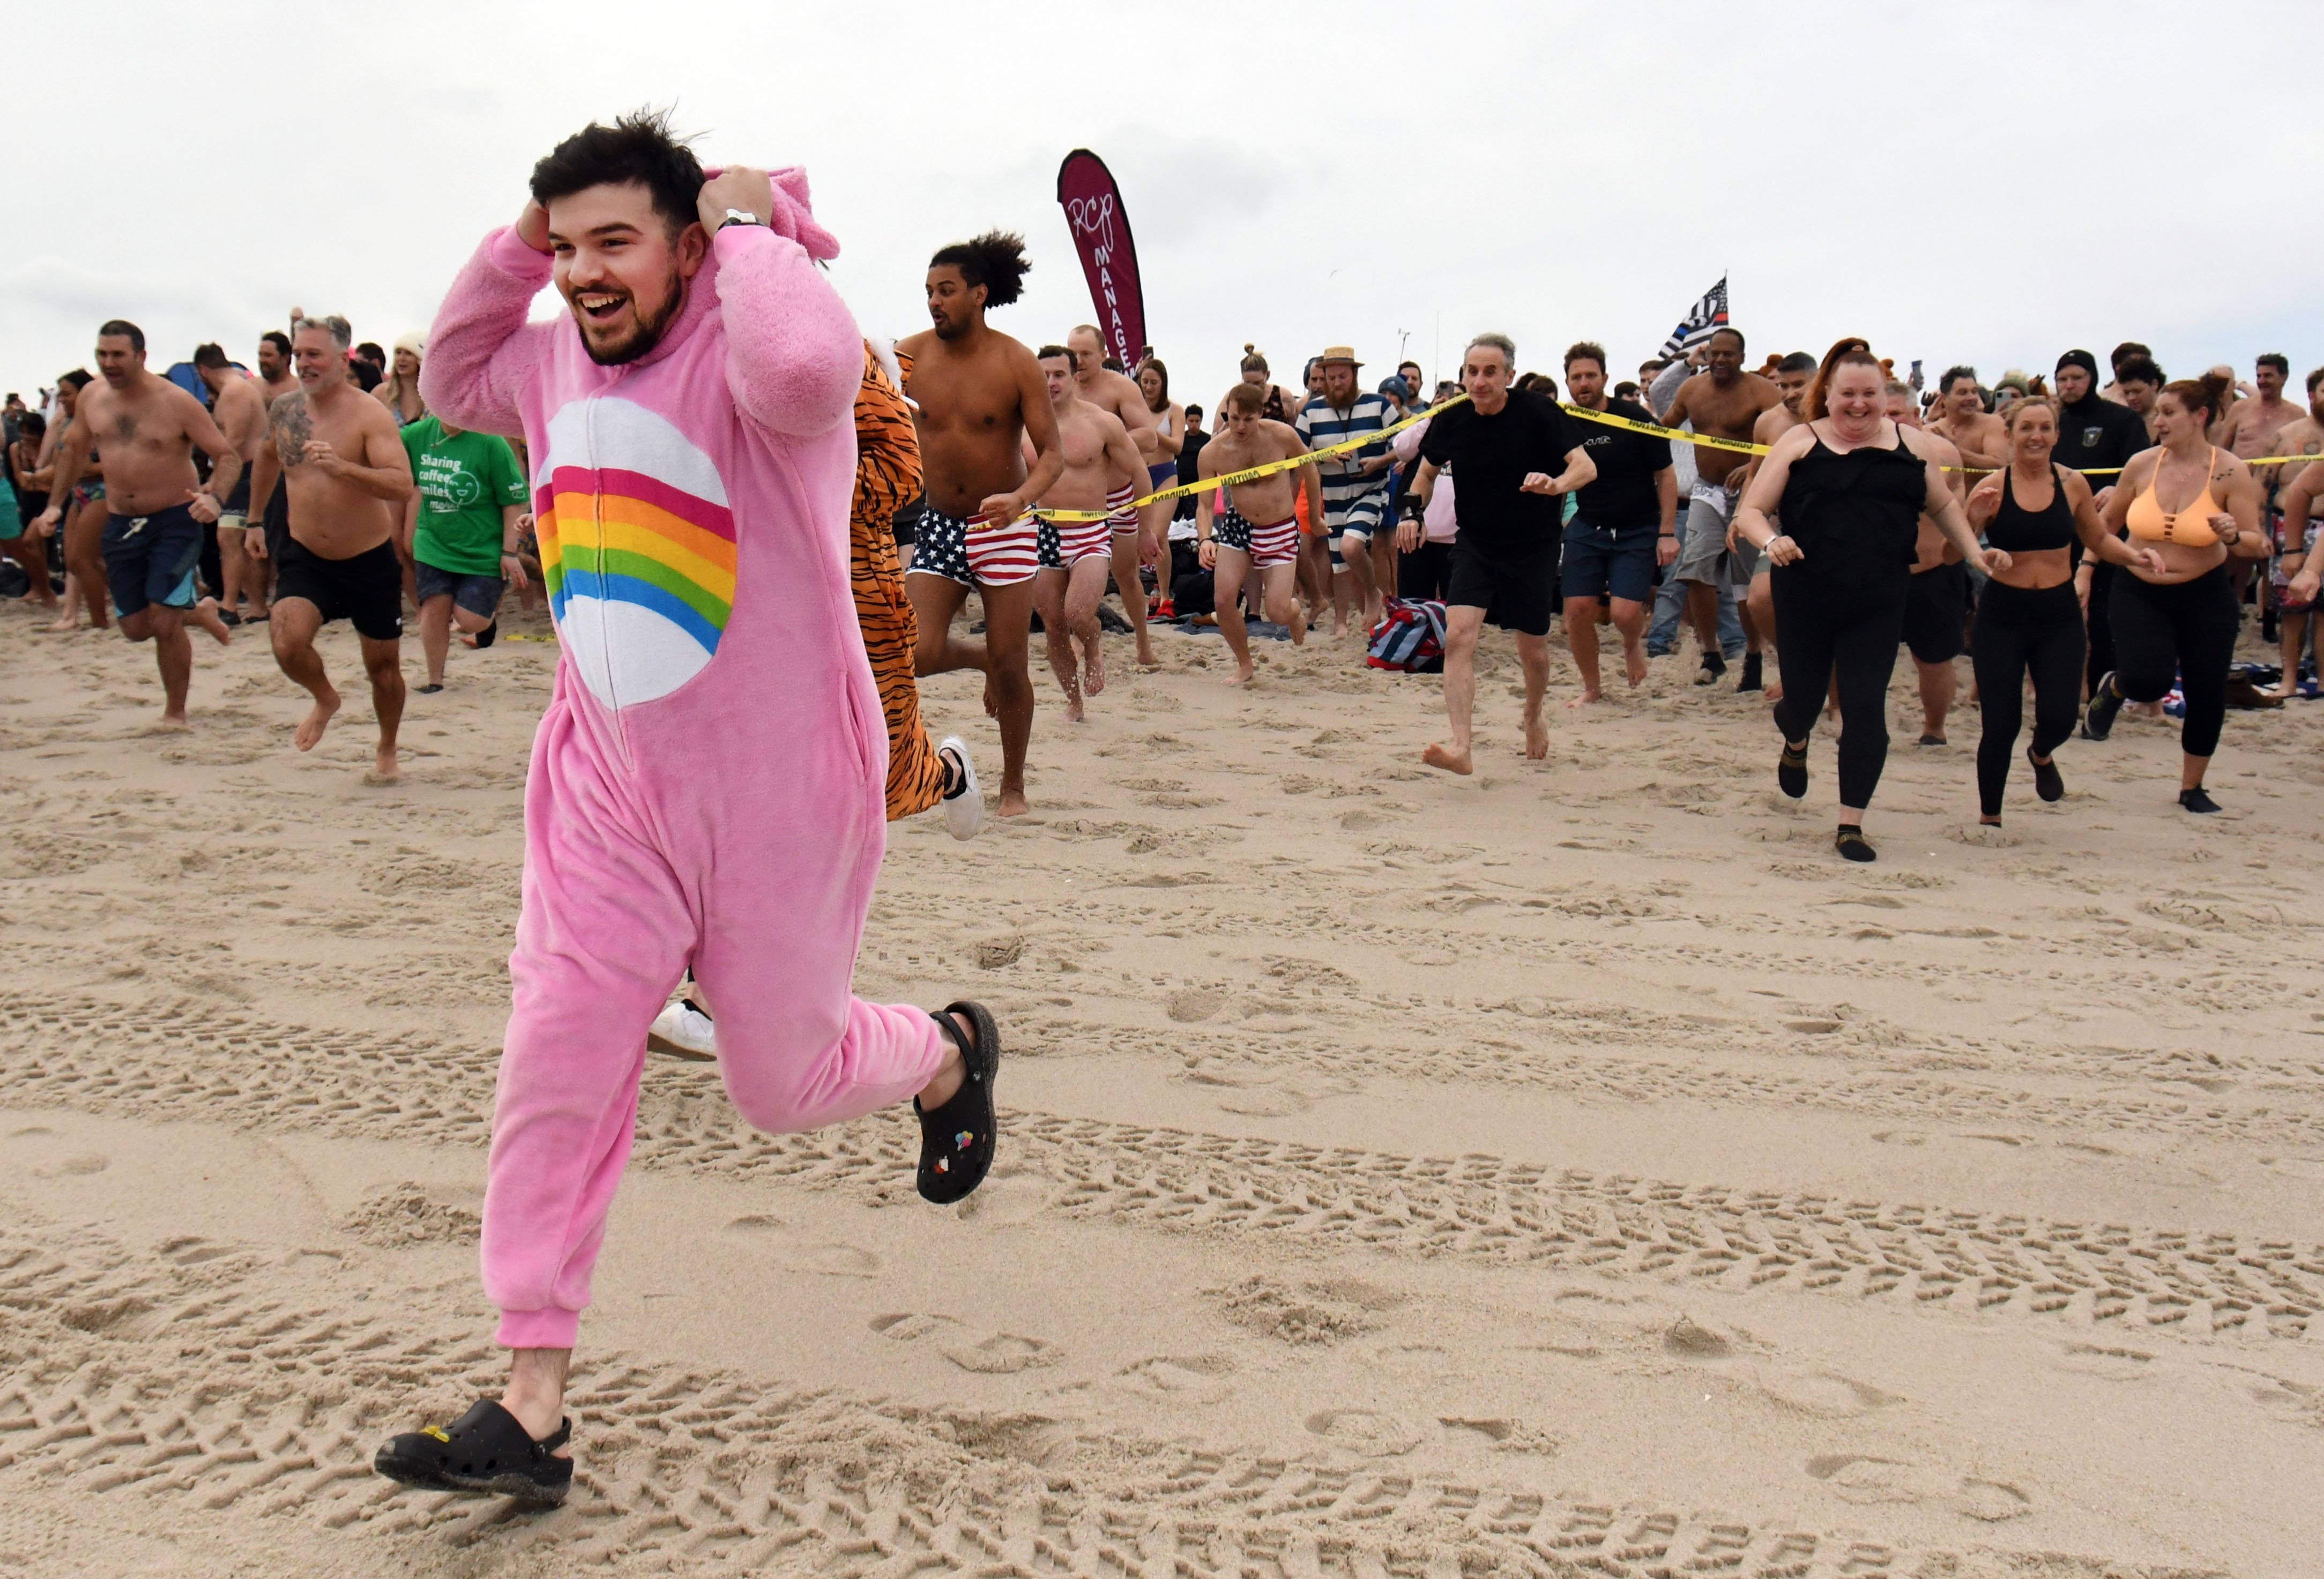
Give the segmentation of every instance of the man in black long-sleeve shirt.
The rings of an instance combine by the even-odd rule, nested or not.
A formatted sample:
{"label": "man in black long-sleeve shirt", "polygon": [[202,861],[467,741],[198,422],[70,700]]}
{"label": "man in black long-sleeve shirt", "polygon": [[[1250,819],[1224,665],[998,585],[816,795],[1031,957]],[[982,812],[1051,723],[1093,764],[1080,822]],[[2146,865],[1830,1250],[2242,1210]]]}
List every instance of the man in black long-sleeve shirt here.
{"label": "man in black long-sleeve shirt", "polygon": [[[2055,368],[2055,384],[2061,402],[2053,462],[2075,469],[2119,468],[2152,444],[2142,418],[2126,406],[2103,399],[2098,392],[2096,359],[2088,350],[2073,349],[2061,356]],[[2116,665],[2107,605],[2116,568],[2095,563],[2088,607],[2089,681],[2091,685]],[[2099,509],[2119,479],[2119,470],[2101,470],[2088,478]]]}

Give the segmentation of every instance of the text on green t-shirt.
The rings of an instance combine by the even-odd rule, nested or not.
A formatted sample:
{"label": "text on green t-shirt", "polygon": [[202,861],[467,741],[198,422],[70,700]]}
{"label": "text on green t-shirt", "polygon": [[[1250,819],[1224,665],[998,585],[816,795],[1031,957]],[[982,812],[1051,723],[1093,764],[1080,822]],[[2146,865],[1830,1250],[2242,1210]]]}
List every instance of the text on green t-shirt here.
{"label": "text on green t-shirt", "polygon": [[401,430],[420,497],[412,550],[417,560],[452,574],[499,575],[503,534],[503,507],[527,503],[527,487],[508,442],[497,436],[468,431],[447,434],[440,420],[431,414]]}

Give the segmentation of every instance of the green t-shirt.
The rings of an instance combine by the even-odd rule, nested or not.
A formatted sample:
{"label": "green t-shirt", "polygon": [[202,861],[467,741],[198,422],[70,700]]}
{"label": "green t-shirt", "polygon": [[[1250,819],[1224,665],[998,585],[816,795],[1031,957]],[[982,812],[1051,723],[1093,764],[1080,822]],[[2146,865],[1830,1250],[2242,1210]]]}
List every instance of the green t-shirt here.
{"label": "green t-shirt", "polygon": [[459,575],[496,575],[500,572],[503,505],[523,506],[528,501],[527,487],[508,442],[496,436],[467,431],[447,436],[440,420],[431,414],[401,429],[420,495],[414,542],[414,558],[438,569]]}

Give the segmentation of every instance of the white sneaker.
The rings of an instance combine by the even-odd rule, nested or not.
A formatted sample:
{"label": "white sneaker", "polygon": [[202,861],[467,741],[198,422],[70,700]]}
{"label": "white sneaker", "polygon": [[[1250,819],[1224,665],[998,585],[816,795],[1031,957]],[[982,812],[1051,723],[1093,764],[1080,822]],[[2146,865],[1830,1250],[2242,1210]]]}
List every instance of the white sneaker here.
{"label": "white sneaker", "polygon": [[653,1021],[648,1037],[649,1050],[695,1061],[715,1061],[717,1051],[714,1021],[688,1000],[668,1004]]}
{"label": "white sneaker", "polygon": [[960,782],[940,801],[945,826],[954,838],[964,841],[974,837],[982,826],[985,810],[977,778],[964,742],[959,736],[947,736],[938,744],[939,754],[950,756],[958,769]]}

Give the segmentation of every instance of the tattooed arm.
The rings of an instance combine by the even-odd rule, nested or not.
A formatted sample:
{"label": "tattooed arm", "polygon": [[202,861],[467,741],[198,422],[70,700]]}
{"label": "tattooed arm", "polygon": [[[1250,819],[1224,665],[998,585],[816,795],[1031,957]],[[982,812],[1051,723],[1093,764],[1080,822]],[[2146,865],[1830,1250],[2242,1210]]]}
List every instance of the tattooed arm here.
{"label": "tattooed arm", "polygon": [[392,504],[399,504],[412,492],[413,484],[409,457],[397,435],[395,418],[375,402],[359,402],[352,408],[358,432],[349,454],[343,454],[328,441],[309,438],[305,446],[303,463],[315,465],[322,473]]}

